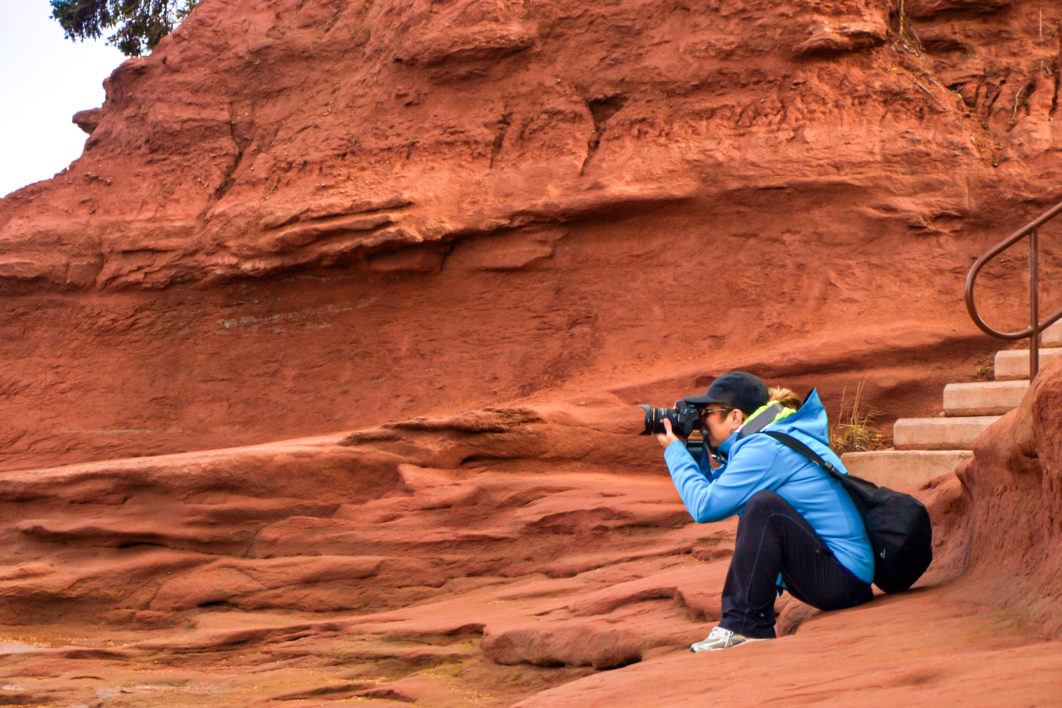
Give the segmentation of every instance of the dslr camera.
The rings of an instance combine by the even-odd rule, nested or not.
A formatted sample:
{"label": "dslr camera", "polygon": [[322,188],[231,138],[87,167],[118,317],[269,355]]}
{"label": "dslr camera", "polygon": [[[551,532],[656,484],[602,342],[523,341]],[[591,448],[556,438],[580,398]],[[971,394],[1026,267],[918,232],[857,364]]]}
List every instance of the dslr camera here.
{"label": "dslr camera", "polygon": [[700,430],[700,409],[696,406],[680,400],[676,403],[674,408],[670,409],[654,408],[647,404],[639,404],[645,412],[643,435],[647,435],[665,432],[662,420],[667,419],[671,421],[672,429],[676,436],[688,439],[694,430]]}

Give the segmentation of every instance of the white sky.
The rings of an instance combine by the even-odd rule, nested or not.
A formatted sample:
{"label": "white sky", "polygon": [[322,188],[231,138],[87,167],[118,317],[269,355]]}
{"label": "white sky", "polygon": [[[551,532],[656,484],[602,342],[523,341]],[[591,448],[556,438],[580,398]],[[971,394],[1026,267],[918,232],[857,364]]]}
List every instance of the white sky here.
{"label": "white sky", "polygon": [[0,0],[0,197],[36,181],[49,179],[81,155],[87,135],[71,122],[71,118],[77,111],[101,106],[104,100],[103,81],[126,58],[115,48],[103,44],[107,35],[94,42],[73,42],[64,38],[62,28],[52,19],[49,0]]}

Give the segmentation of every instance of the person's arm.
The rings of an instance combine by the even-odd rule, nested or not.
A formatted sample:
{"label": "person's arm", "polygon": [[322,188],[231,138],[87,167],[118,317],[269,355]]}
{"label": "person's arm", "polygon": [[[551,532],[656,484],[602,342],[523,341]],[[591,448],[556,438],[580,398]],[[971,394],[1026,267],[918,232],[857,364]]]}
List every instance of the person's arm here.
{"label": "person's arm", "polygon": [[664,455],[676,489],[690,514],[696,522],[703,523],[722,520],[740,512],[751,496],[760,490],[772,488],[770,474],[777,447],[773,441],[765,437],[761,440],[754,436],[742,442],[741,447],[731,456],[726,465],[716,470],[714,479],[705,477],[681,442],[677,440],[667,445]]}
{"label": "person's arm", "polygon": [[717,474],[712,470],[711,463],[711,454],[706,439],[701,443],[702,447],[702,452],[699,457],[694,456],[693,451],[691,451],[688,440],[684,440],[673,433],[671,421],[665,418],[662,422],[665,432],[656,435],[657,439],[665,449],[673,442],[680,442],[683,446],[689,456],[699,467],[701,474],[710,480],[714,478]]}

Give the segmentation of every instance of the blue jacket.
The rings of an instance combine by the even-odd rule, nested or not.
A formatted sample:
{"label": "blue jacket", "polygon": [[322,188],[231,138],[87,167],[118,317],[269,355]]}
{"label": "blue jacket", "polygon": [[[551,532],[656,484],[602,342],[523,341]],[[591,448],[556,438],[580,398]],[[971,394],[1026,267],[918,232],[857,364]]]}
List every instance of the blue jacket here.
{"label": "blue jacket", "polygon": [[[665,448],[665,459],[677,491],[695,521],[699,523],[719,521],[741,513],[749,499],[757,492],[766,489],[778,493],[807,520],[841,563],[858,577],[869,583],[873,580],[874,564],[873,554],[862,519],[847,493],[828,473],[802,455],[766,435],[754,434],[741,438],[738,430],[718,447],[727,462],[712,472],[706,454],[699,466],[682,442],[673,442]],[[764,430],[777,430],[798,438],[843,473],[847,473],[838,456],[828,448],[828,418],[816,391],[812,392],[798,411],[767,426]]]}

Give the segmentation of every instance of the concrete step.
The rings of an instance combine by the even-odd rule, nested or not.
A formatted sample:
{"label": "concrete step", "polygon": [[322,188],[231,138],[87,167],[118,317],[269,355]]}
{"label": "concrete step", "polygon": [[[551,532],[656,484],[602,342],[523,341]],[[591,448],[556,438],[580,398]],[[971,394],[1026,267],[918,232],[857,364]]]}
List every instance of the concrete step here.
{"label": "concrete step", "polygon": [[1003,381],[949,384],[944,387],[943,404],[945,416],[973,416],[1000,415],[1018,406],[1029,387],[1029,380]]}
{"label": "concrete step", "polygon": [[1041,333],[1041,344],[1045,347],[1062,347],[1062,319],[1049,327]]}
{"label": "concrete step", "polygon": [[972,457],[973,453],[968,450],[888,450],[884,451],[844,453],[841,459],[849,473],[880,485],[895,488],[920,485],[937,476],[953,471],[962,460]]}
{"label": "concrete step", "polygon": [[973,440],[989,425],[997,420],[1000,416],[974,416],[968,417],[913,418],[897,420],[893,428],[893,443],[896,450],[962,450],[971,449]]}
{"label": "concrete step", "polygon": [[[1029,373],[1029,350],[1006,350],[997,352],[995,359],[995,377],[997,381],[1023,379],[1028,379]],[[1039,349],[1039,368],[1042,370],[1062,357],[1062,348],[1043,348]]]}

